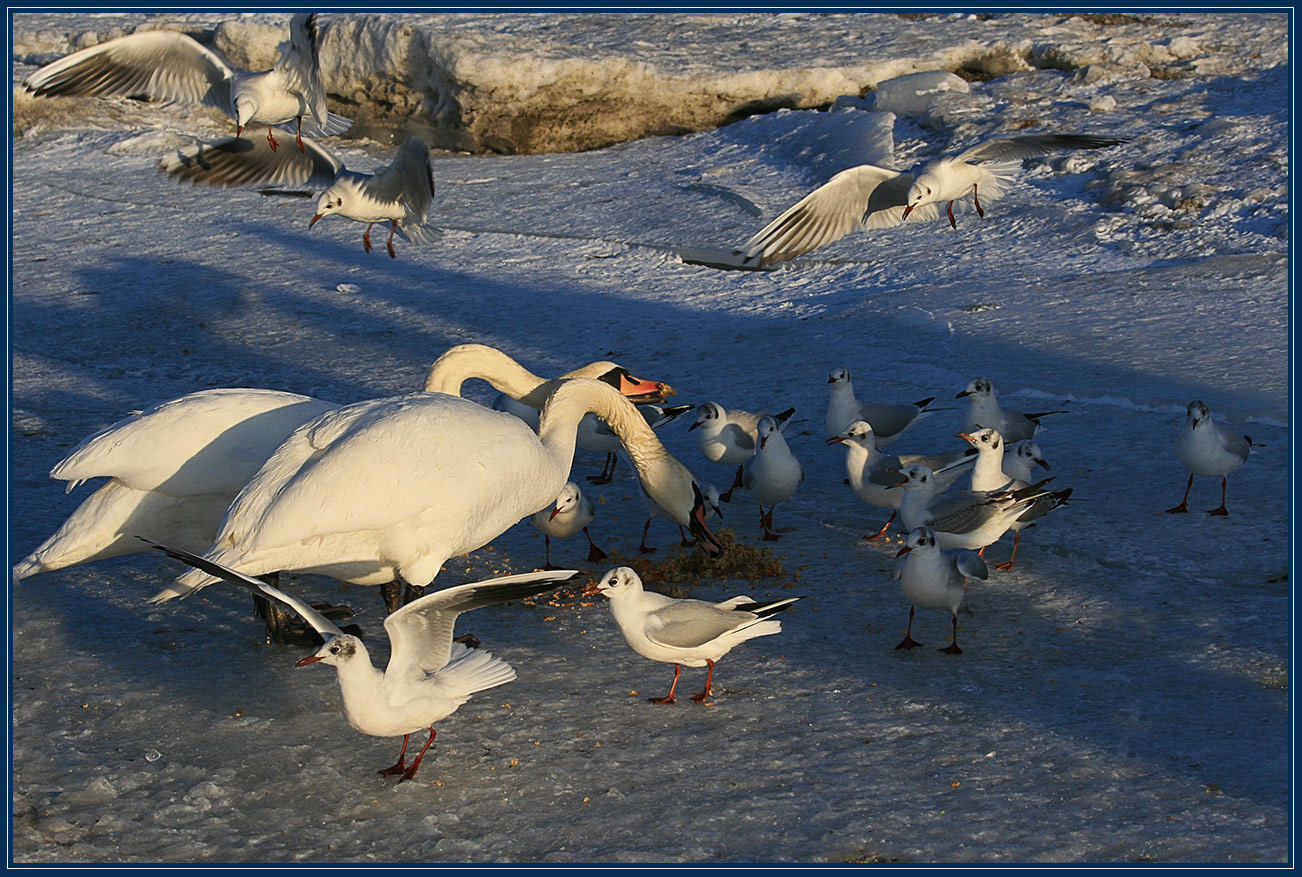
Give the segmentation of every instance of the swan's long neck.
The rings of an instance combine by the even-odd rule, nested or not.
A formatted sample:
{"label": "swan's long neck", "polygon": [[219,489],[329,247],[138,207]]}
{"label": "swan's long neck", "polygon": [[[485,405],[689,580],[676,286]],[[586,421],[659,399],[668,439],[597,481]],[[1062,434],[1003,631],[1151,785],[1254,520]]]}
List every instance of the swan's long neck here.
{"label": "swan's long neck", "polygon": [[548,381],[530,372],[509,356],[493,347],[476,344],[466,344],[448,349],[432,366],[428,374],[424,389],[429,392],[459,396],[464,381],[475,378],[488,382],[498,390],[535,408],[541,408],[550,387]]}
{"label": "swan's long neck", "polygon": [[568,470],[573,458],[579,422],[585,414],[592,413],[604,420],[616,434],[640,474],[654,463],[669,455],[650,426],[633,405],[616,390],[602,382],[590,379],[570,379],[562,382],[552,393],[543,408],[539,426],[539,438],[547,452]]}

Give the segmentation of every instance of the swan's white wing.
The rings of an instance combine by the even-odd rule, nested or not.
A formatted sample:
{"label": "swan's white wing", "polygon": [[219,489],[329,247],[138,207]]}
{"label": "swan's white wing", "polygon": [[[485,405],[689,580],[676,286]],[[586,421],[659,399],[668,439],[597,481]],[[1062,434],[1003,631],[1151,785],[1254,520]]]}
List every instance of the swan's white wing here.
{"label": "swan's white wing", "polygon": [[158,30],[136,33],[75,52],[36,71],[24,81],[24,86],[36,95],[144,96],[157,100],[208,104],[234,116],[229,85],[235,73],[222,59],[186,35],[174,31]]}
{"label": "swan's white wing", "polygon": [[304,601],[267,583],[182,549],[167,546],[143,538],[137,537],[170,556],[219,578],[280,602],[296,612],[321,635],[325,637],[342,635],[342,631],[328,619]]}
{"label": "swan's white wing", "polygon": [[521,420],[457,397],[425,393],[357,403],[327,414],[303,426],[275,452],[232,505],[221,537],[252,551],[288,546],[331,535],[374,533],[436,513],[451,526],[464,524],[455,519],[462,504],[476,511],[491,498],[520,492],[520,479],[546,464],[539,439]]}
{"label": "swan's white wing", "polygon": [[332,408],[335,404],[297,394],[259,389],[213,389],[183,396],[122,420],[86,439],[52,470],[51,477],[76,483],[96,477],[114,477],[136,490],[156,490],[177,496],[237,492],[296,427]]}
{"label": "swan's white wing", "polygon": [[1126,143],[1124,139],[1084,135],[1041,134],[1037,135],[1023,135],[991,140],[968,149],[955,158],[956,162],[993,161],[1006,161],[1028,158],[1064,150],[1105,148]]}
{"label": "swan's white wing", "polygon": [[303,138],[304,151],[293,149],[271,149],[264,127],[249,125],[241,137],[225,138],[211,143],[190,145],[160,160],[159,171],[178,181],[224,187],[245,185],[268,186],[301,186],[328,187],[344,168],[342,161],[326,148],[308,138]]}
{"label": "swan's white wing", "polygon": [[530,597],[550,590],[580,574],[578,570],[553,570],[519,574],[457,586],[426,595],[402,607],[386,618],[385,625],[391,644],[391,656],[385,675],[393,674],[395,678],[419,678],[439,670],[448,663],[451,653],[455,620],[459,614],[484,606]]}

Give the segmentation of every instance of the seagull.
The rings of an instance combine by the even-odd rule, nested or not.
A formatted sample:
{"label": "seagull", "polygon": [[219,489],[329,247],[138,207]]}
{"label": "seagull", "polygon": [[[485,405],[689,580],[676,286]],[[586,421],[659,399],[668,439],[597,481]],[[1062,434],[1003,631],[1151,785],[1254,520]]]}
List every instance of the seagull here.
{"label": "seagull", "polygon": [[1030,483],[1034,474],[1032,470],[1032,466],[1039,466],[1050,472],[1051,466],[1043,456],[1040,447],[1032,440],[1023,440],[1011,446],[1012,454],[1010,455],[1006,447],[1001,470],[1010,478]]}
{"label": "seagull", "polygon": [[25,90],[37,95],[145,97],[166,102],[202,103],[217,108],[235,119],[237,137],[251,124],[265,125],[269,150],[279,148],[271,126],[296,121],[296,141],[299,151],[307,151],[301,135],[334,136],[350,128],[352,121],[327,111],[326,93],[320,77],[317,13],[298,13],[290,21],[290,42],[281,44],[279,59],[271,70],[252,74],[235,68],[185,34],[167,30],[142,31],[75,52],[32,73],[23,83]]}
{"label": "seagull", "polygon": [[[1002,437],[994,428],[985,428],[972,433],[958,433],[957,437],[962,438],[975,448],[978,456],[972,471],[970,487],[973,492],[991,492],[1001,490],[1018,490],[1029,486],[1030,464],[1025,464],[1027,478],[1023,479],[1008,474],[1008,459]],[[1071,489],[1064,492],[1048,493],[1042,496],[1011,524],[1009,529],[1016,533],[1010,560],[995,567],[1000,570],[1009,570],[1013,568],[1021,531],[1063,503],[1070,495]],[[1038,447],[1028,441],[1018,445],[1033,447],[1038,454]],[[1048,465],[1041,456],[1038,463],[1048,469]],[[1023,468],[1018,463],[1014,463],[1014,468]]]}
{"label": "seagull", "polygon": [[[758,421],[768,412],[755,413],[740,409],[727,409],[715,402],[708,402],[698,406],[698,415],[688,431],[702,430],[696,434],[698,447],[706,458],[712,462],[737,466],[737,472],[733,484],[719,498],[725,502],[730,502],[733,491],[741,484],[743,464],[755,454]],[[773,416],[781,429],[785,429],[795,409],[791,407]]]}
{"label": "seagull", "polygon": [[710,697],[714,664],[736,646],[747,639],[780,633],[782,624],[770,616],[791,606],[800,596],[762,603],[742,595],[717,604],[693,599],[676,599],[643,589],[643,583],[634,570],[628,567],[620,567],[609,571],[583,591],[584,596],[604,595],[610,600],[611,612],[626,641],[634,651],[647,659],[675,664],[675,677],[669,693],[665,697],[648,699],[654,704],[673,704],[682,665],[693,667],[708,666],[707,679],[701,692],[690,697],[699,704]]}
{"label": "seagull", "polygon": [[[150,542],[169,556],[292,608],[325,639],[318,652],[297,662],[296,668],[318,663],[333,665],[337,671],[344,713],[351,727],[365,735],[404,738],[397,764],[378,772],[383,776],[400,775],[399,782],[412,779],[435,738],[434,724],[452,714],[475,693],[510,682],[517,677],[512,666],[486,652],[470,649],[452,639],[456,616],[473,609],[537,595],[579,575],[578,570],[556,570],[513,575],[442,589],[407,604],[386,617],[384,625],[390,641],[390,659],[383,673],[375,667],[361,638],[345,633],[307,603],[268,584],[184,550]],[[409,766],[404,762],[410,735],[428,729],[430,738]]]}
{"label": "seagull", "polygon": [[1186,513],[1188,496],[1195,476],[1222,477],[1222,502],[1217,508],[1207,511],[1208,515],[1221,516],[1229,515],[1226,507],[1227,475],[1241,467],[1251,453],[1251,439],[1222,424],[1212,421],[1206,404],[1196,399],[1188,404],[1186,422],[1175,444],[1175,455],[1191,472],[1181,504],[1168,510],[1167,513]]}
{"label": "seagull", "polygon": [[[588,414],[580,422],[577,435],[577,447],[583,450],[607,455],[601,473],[595,476],[588,476],[587,480],[594,484],[607,484],[613,479],[621,446],[620,441],[609,425],[595,415]],[[636,405],[638,410],[652,429],[658,429],[672,422],[694,408],[695,404],[688,404],[663,407],[649,402]],[[675,391],[662,383],[660,387],[668,388],[667,396]]]}
{"label": "seagull", "polygon": [[1048,495],[1057,499],[1045,513],[1066,501],[1071,491],[1054,492],[1043,489],[1048,479],[1021,489],[1008,489],[989,492],[963,491],[936,496],[934,472],[924,465],[912,464],[901,471],[905,496],[901,502],[900,517],[905,527],[912,530],[922,526],[931,527],[935,532],[941,548],[983,549],[996,541],[1043,496]]}
{"label": "seagull", "polygon": [[590,497],[583,494],[578,485],[573,482],[567,482],[553,505],[533,514],[529,520],[534,527],[544,534],[545,544],[545,570],[557,569],[550,562],[550,541],[551,537],[566,538],[582,530],[588,540],[590,549],[587,558],[588,562],[600,562],[607,554],[594,543],[587,527],[594,518],[594,504]]}
{"label": "seagull", "polygon": [[[782,537],[773,530],[772,519],[774,507],[789,498],[804,479],[804,470],[797,458],[792,454],[775,418],[770,415],[760,418],[757,425],[758,445],[754,456],[744,464],[743,485],[747,491],[760,505],[763,541],[775,541]],[[766,504],[770,507],[766,514],[763,509]]]}
{"label": "seagull", "polygon": [[905,638],[894,648],[909,649],[922,645],[911,638],[911,628],[916,608],[950,610],[952,622],[952,640],[950,645],[938,650],[950,654],[962,654],[957,642],[957,612],[965,596],[965,583],[968,578],[988,579],[988,569],[983,559],[976,553],[964,550],[950,551],[941,549],[935,532],[927,527],[917,527],[909,533],[904,546],[899,550],[893,576],[901,582],[903,595],[911,604]]}
{"label": "seagull", "polygon": [[873,429],[866,421],[859,420],[850,424],[844,431],[826,440],[825,445],[842,444],[846,449],[845,466],[850,486],[859,498],[871,505],[892,510],[891,516],[876,534],[864,537],[866,541],[872,541],[883,536],[897,516],[904,494],[892,474],[905,466],[917,463],[926,465],[933,470],[938,484],[938,493],[948,489],[976,460],[976,451],[968,449],[932,456],[912,455],[886,456],[877,450]]}
{"label": "seagull", "polygon": [[[720,505],[720,495],[717,487],[709,483],[699,484],[701,501],[703,505],[702,523],[706,523],[713,516],[723,519]],[[645,543],[649,527],[656,517],[661,517],[672,522],[677,523],[674,517],[653,500],[643,489],[641,493],[648,510],[648,517],[645,524],[639,549],[641,553],[653,553],[657,550]],[[687,548],[695,545],[680,523],[680,547]]]}
{"label": "seagull", "polygon": [[856,398],[849,369],[841,367],[831,370],[827,383],[831,388],[825,425],[830,436],[840,435],[851,423],[861,420],[868,422],[872,427],[877,447],[884,448],[898,439],[903,432],[923,417],[930,413],[925,410],[935,397],[930,397],[911,404],[899,405],[886,405],[861,402]]}
{"label": "seagull", "polygon": [[896,226],[908,221],[925,221],[939,218],[938,203],[948,202],[946,212],[952,227],[957,228],[953,213],[954,203],[970,197],[979,216],[985,216],[977,192],[989,203],[1007,194],[1023,159],[1063,150],[1108,148],[1127,142],[1123,139],[1067,134],[1016,135],[987,141],[952,157],[935,160],[913,175],[869,164],[844,170],[770,222],[742,247],[743,263],[765,266],[790,259],[839,240],[858,228],[865,231]]}
{"label": "seagull", "polygon": [[374,224],[387,221],[392,225],[386,248],[391,258],[396,258],[393,242],[395,232],[417,245],[437,239],[439,231],[427,223],[435,189],[427,145],[417,137],[408,138],[399,149],[393,162],[372,174],[350,171],[334,153],[312,140],[304,141],[303,153],[281,153],[267,146],[261,137],[248,138],[239,137],[186,147],[161,160],[158,170],[180,182],[226,187],[241,185],[308,185],[324,187],[308,228],[332,213],[368,224],[362,238],[366,253],[372,251],[370,232]]}
{"label": "seagull", "polygon": [[988,378],[976,377],[969,382],[964,390],[956,394],[955,398],[969,398],[969,410],[964,427],[964,431],[971,432],[987,427],[997,429],[1006,442],[1013,443],[1033,438],[1043,428],[1039,422],[1041,418],[1054,414],[1068,412],[1059,410],[1025,414],[999,407],[997,393]]}

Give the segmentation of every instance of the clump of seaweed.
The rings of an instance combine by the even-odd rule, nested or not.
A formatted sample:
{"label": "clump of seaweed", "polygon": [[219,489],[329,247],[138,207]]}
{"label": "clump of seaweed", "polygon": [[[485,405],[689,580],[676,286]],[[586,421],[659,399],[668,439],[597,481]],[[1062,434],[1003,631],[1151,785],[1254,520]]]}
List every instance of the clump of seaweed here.
{"label": "clump of seaweed", "polygon": [[783,558],[774,554],[772,549],[738,542],[733,531],[721,527],[713,533],[725,550],[719,557],[711,557],[701,550],[687,550],[659,561],[643,556],[629,561],[625,564],[633,568],[647,585],[683,585],[688,587],[707,582],[730,579],[753,580],[784,577]]}

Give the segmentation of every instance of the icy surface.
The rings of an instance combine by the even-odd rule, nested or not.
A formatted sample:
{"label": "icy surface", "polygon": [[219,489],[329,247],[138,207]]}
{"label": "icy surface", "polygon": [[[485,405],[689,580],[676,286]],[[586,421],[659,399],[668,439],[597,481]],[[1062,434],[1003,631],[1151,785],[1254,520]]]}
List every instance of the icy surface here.
{"label": "icy surface", "polygon": [[[683,136],[653,137],[582,154],[440,156],[435,165],[439,242],[364,254],[359,225],[332,218],[308,230],[312,201],[297,194],[177,187],[154,172],[159,156],[184,142],[229,134],[227,122],[202,109],[14,96],[11,311],[10,563],[37,546],[96,485],[66,495],[45,473],[84,437],[133,410],[206,387],[269,386],[343,402],[416,390],[436,355],[457,342],[492,343],[544,375],[604,357],[677,387],[680,401],[798,412],[786,436],[808,476],[775,514],[782,577],[687,581],[693,597],[803,595],[777,635],[743,644],[719,663],[713,705],[650,706],[673,673],[630,652],[602,603],[481,608],[459,624],[519,671],[518,681],[474,698],[444,723],[415,783],[380,778],[399,741],[359,736],[346,725],[330,670],[292,667],[306,649],[264,645],[245,596],[220,587],[155,608],[144,601],[182,569],[161,557],[138,555],[35,576],[12,587],[12,858],[21,864],[132,862],[412,863],[1283,862],[1290,856],[1290,423],[1288,287],[1290,76],[1284,15],[1122,15],[1113,22],[1058,16],[732,16],[332,15],[331,25],[429,40],[445,69],[545,93],[547,65],[581,65],[578,83],[619,78],[630,45],[666,95],[673,78],[760,82],[747,101],[798,69],[861,70],[831,111],[786,110]],[[966,381],[983,373],[1017,410],[1066,409],[1037,440],[1072,503],[1024,534],[1015,569],[971,585],[957,656],[939,654],[950,629],[944,613],[919,612],[912,634],[927,647],[896,652],[909,610],[889,572],[898,543],[863,543],[885,519],[843,484],[843,450],[823,446],[827,371],[849,367],[861,398],[895,403],[934,395],[940,407],[891,449],[932,453],[956,446]],[[1014,190],[978,217],[855,235],[770,272],[727,272],[682,262],[680,248],[729,250],[834,172],[864,160],[905,168],[985,139],[1029,131],[1099,132],[1131,139],[1122,147],[1028,161]],[[1261,445],[1228,483],[1229,518],[1208,518],[1220,485],[1198,478],[1185,516],[1168,516],[1188,477],[1171,448],[1194,397]],[[1036,58],[892,116],[859,89],[919,69],[919,59],[995,58]],[[15,15],[13,83],[39,63],[143,20],[143,15]],[[637,561],[644,505],[624,463],[613,484],[598,488],[593,535],[618,564]],[[524,523],[439,574],[446,585],[540,565],[541,536]],[[284,586],[351,607],[383,654],[379,592],[304,575]],[[354,53],[348,88],[395,73],[412,109],[429,94],[402,81],[427,62],[379,65],[379,49]],[[285,16],[257,14],[218,28],[253,56],[273,48]],[[703,479],[725,486],[732,473],[700,457],[686,418],[664,428],[663,441]],[[744,545],[762,546],[756,504],[739,490],[724,522]],[[391,148],[365,139],[335,144],[351,168],[386,164]],[[674,528],[655,522],[653,561],[679,556]],[[168,18],[209,33],[222,17],[195,13]],[[582,541],[554,542],[553,561],[578,563]],[[479,84],[491,113],[520,107]],[[594,474],[601,459],[580,455],[574,476]],[[697,691],[702,674],[685,670],[683,692]],[[986,559],[1006,560],[1007,538]]]}

